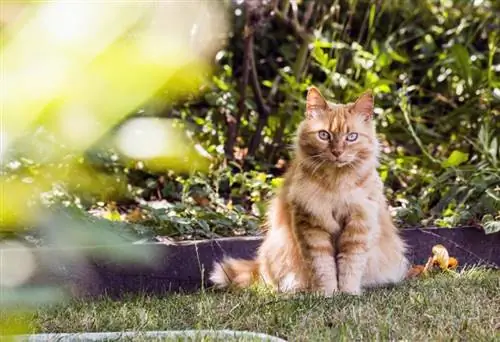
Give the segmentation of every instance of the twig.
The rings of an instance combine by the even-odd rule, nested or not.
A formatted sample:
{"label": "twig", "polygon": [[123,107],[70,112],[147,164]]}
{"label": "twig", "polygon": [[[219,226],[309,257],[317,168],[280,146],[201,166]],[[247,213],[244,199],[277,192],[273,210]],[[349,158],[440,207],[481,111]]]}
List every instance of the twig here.
{"label": "twig", "polygon": [[308,41],[310,40],[310,36],[299,23],[289,19],[289,18],[280,11],[274,11],[274,16],[278,21],[292,29],[297,38],[301,39],[303,41]]}
{"label": "twig", "polygon": [[361,45],[361,40],[363,36],[363,34],[366,29],[366,27],[368,24],[371,8],[369,5],[368,8],[365,12],[365,15],[358,33],[358,36],[356,41]]}
{"label": "twig", "polygon": [[249,145],[247,156],[253,156],[257,149],[260,144],[263,129],[267,123],[270,112],[269,108],[266,106],[265,101],[262,94],[262,90],[259,82],[255,60],[255,55],[252,51],[250,54],[251,84],[254,94],[254,96],[259,116],[257,126],[254,134]]}
{"label": "twig", "polygon": [[270,103],[272,102],[277,93],[279,88],[279,84],[281,80],[281,75],[278,74],[275,78],[272,85],[271,89],[268,94],[267,98],[267,102]]}
{"label": "twig", "polygon": [[299,49],[297,56],[297,58],[293,66],[293,73],[298,82],[304,68],[305,63],[306,63],[309,50],[309,41],[303,41]]}
{"label": "twig", "polygon": [[[287,15],[290,7],[290,0],[285,0],[284,3],[283,8],[283,12],[286,16]],[[279,2],[279,0],[276,1]]]}
{"label": "twig", "polygon": [[303,19],[302,26],[302,27],[307,28],[309,22],[311,18],[314,11],[314,8],[316,3],[312,1],[308,3]]}
{"label": "twig", "polygon": [[[299,25],[298,12],[298,6],[296,0],[290,0],[292,12],[293,20],[293,22]],[[285,13],[286,15],[286,12]]]}
{"label": "twig", "polygon": [[409,115],[408,102],[407,98],[403,96],[399,104],[399,106],[403,113],[403,115],[408,126],[408,128],[412,136],[419,147],[426,157],[433,162],[438,164],[441,162],[435,158],[429,153],[416,133],[412,125]]}
{"label": "twig", "polygon": [[227,121],[228,129],[228,137],[225,144],[225,154],[227,159],[234,159],[234,147],[241,123],[241,118],[245,111],[246,90],[248,85],[250,64],[250,55],[253,49],[253,43],[254,31],[250,24],[251,16],[251,9],[249,3],[245,2],[245,24],[243,33],[244,41],[244,46],[243,67],[241,80],[239,90],[238,111],[234,117],[229,117]]}

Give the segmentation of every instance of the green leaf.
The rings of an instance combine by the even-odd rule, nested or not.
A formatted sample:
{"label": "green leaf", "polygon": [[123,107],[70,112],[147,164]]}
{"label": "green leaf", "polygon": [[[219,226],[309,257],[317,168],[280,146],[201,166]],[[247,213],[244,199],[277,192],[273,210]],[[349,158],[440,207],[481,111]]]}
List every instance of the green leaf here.
{"label": "green leaf", "polygon": [[262,82],[262,86],[263,85],[266,87],[270,88],[274,85],[273,84],[270,80],[265,80]]}
{"label": "green leaf", "polygon": [[376,5],[374,4],[372,4],[370,8],[369,19],[369,24],[368,26],[370,31],[373,26],[375,15],[376,9]]}
{"label": "green leaf", "polygon": [[495,233],[500,232],[500,221],[495,219],[492,214],[487,214],[483,216],[482,220],[482,224],[486,234],[491,234]]}
{"label": "green leaf", "polygon": [[499,153],[498,146],[498,142],[497,137],[494,137],[491,142],[489,150],[489,152],[493,159],[496,160],[497,156],[498,151]]}
{"label": "green leaf", "polygon": [[467,50],[464,46],[459,44],[455,44],[451,49],[451,52],[455,63],[456,69],[457,74],[461,76],[466,81],[468,86],[471,86],[472,80],[471,64],[469,52]]}
{"label": "green leaf", "polygon": [[217,86],[220,90],[224,91],[228,91],[229,89],[229,85],[222,80],[223,79],[214,76],[213,79],[213,81]]}
{"label": "green leaf", "polygon": [[284,179],[280,177],[278,177],[273,179],[272,178],[271,184],[273,188],[276,188],[281,187],[284,181]]}
{"label": "green leaf", "polygon": [[446,168],[451,167],[455,167],[460,165],[468,160],[469,154],[456,150],[454,150],[450,155],[446,161],[442,162],[442,166]]}

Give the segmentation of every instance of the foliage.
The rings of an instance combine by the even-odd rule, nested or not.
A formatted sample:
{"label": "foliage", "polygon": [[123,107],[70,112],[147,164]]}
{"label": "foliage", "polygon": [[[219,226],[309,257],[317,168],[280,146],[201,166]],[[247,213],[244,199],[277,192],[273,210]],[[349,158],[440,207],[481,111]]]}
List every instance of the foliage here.
{"label": "foliage", "polygon": [[[500,7],[497,2],[481,1],[403,1],[397,2],[337,1],[314,4],[303,2],[294,8],[293,1],[280,1],[269,15],[249,5],[246,9],[258,17],[258,22],[242,23],[245,18],[235,18],[235,30],[249,24],[254,30],[254,55],[249,57],[251,66],[253,60],[260,87],[250,84],[254,94],[253,98],[246,97],[244,110],[237,109],[238,91],[237,84],[241,79],[245,59],[244,48],[237,44],[232,44],[219,54],[220,73],[214,77],[214,85],[205,100],[210,109],[199,111],[200,102],[194,103],[183,117],[197,123],[202,129],[199,135],[214,151],[221,150],[230,138],[218,132],[224,129],[224,115],[239,116],[240,126],[232,157],[249,168],[261,167],[271,173],[274,163],[290,157],[287,146],[293,142],[293,132],[303,113],[304,92],[310,84],[318,84],[326,95],[341,103],[352,101],[363,90],[370,88],[375,92],[377,121],[383,154],[379,171],[387,187],[387,195],[402,225],[435,225],[447,227],[463,224],[482,225],[490,232],[497,230],[500,217],[500,153],[498,140],[500,136],[500,93],[498,35]],[[251,144],[261,136],[257,149]],[[305,60],[299,60],[306,45]],[[258,129],[264,115],[265,125]],[[269,108],[269,118],[263,108]]]}
{"label": "foliage", "polygon": [[[498,34],[500,6],[494,1],[352,1],[308,2],[282,1],[254,1],[226,3],[226,10],[233,15],[226,47],[215,54],[215,73],[202,89],[203,96],[186,95],[175,103],[170,92],[161,91],[88,148],[83,156],[59,149],[65,160],[56,169],[46,169],[46,162],[32,156],[45,156],[43,152],[24,154],[19,149],[4,172],[15,179],[33,179],[33,174],[46,176],[42,192],[45,205],[65,203],[106,218],[152,228],[151,235],[166,235],[178,238],[202,238],[256,233],[264,218],[266,203],[278,185],[291,157],[289,146],[293,143],[294,131],[303,114],[304,94],[310,84],[318,85],[327,96],[338,102],[349,102],[368,87],[376,94],[376,118],[383,152],[379,171],[386,185],[388,199],[400,226],[431,225],[446,227],[461,225],[480,225],[488,232],[500,231],[500,121],[499,38]],[[199,153],[210,160],[210,171],[206,173],[158,170],[145,160],[124,155],[113,145],[123,128],[136,118],[167,117],[183,128]],[[36,146],[47,140],[58,142],[58,134],[37,132]],[[55,172],[67,172],[67,179],[53,178]]]}
{"label": "foliage", "polygon": [[[189,100],[180,105],[167,108],[165,115],[183,119],[187,128],[213,157],[217,171],[227,164],[226,173],[240,181],[231,183],[232,191],[217,192],[224,200],[212,198],[210,211],[224,203],[232,203],[246,193],[246,201],[262,207],[262,200],[269,197],[268,189],[256,196],[258,189],[247,191],[260,182],[260,172],[275,177],[282,174],[291,156],[289,147],[293,142],[294,131],[303,114],[305,89],[312,84],[318,85],[327,96],[338,102],[349,102],[368,87],[374,90],[377,104],[375,110],[382,151],[380,174],[386,185],[388,199],[400,226],[432,226],[448,227],[463,225],[481,226],[488,232],[498,231],[500,226],[500,119],[499,39],[498,32],[500,7],[496,1],[428,1],[377,2],[363,1],[299,2],[296,7],[293,1],[276,1],[269,3],[254,1],[234,5],[233,30],[228,46],[216,54],[218,69],[203,97]],[[204,186],[219,189],[219,178],[208,176]]]}

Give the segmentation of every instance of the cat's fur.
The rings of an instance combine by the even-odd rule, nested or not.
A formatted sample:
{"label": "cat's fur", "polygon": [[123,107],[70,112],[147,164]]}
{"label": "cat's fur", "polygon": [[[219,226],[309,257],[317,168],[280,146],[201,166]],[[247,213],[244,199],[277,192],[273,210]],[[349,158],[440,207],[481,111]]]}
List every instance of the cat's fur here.
{"label": "cat's fur", "polygon": [[[408,262],[405,256],[406,247],[392,221],[383,192],[383,185],[376,170],[379,149],[372,117],[374,103],[371,93],[365,93],[353,103],[339,105],[327,103],[317,88],[312,87],[307,94],[306,117],[298,129],[295,150],[295,158],[285,176],[284,185],[271,203],[268,213],[268,231],[255,260],[243,260],[228,258],[221,263],[216,263],[210,279],[218,287],[233,285],[237,287],[246,287],[257,281],[270,285],[276,290],[285,292],[304,291],[319,292],[328,296],[338,291],[359,295],[364,287],[395,283],[403,279],[408,269]],[[357,139],[351,141],[355,136],[348,133],[357,133]]]}

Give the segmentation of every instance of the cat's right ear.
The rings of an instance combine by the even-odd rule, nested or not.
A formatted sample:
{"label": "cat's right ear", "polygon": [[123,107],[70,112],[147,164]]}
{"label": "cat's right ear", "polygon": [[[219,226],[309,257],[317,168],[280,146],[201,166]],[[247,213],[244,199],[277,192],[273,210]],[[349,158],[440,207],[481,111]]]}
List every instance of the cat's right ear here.
{"label": "cat's right ear", "polygon": [[320,92],[315,86],[311,86],[308,91],[306,101],[306,118],[313,118],[317,116],[323,110],[327,109],[328,105],[326,101]]}

